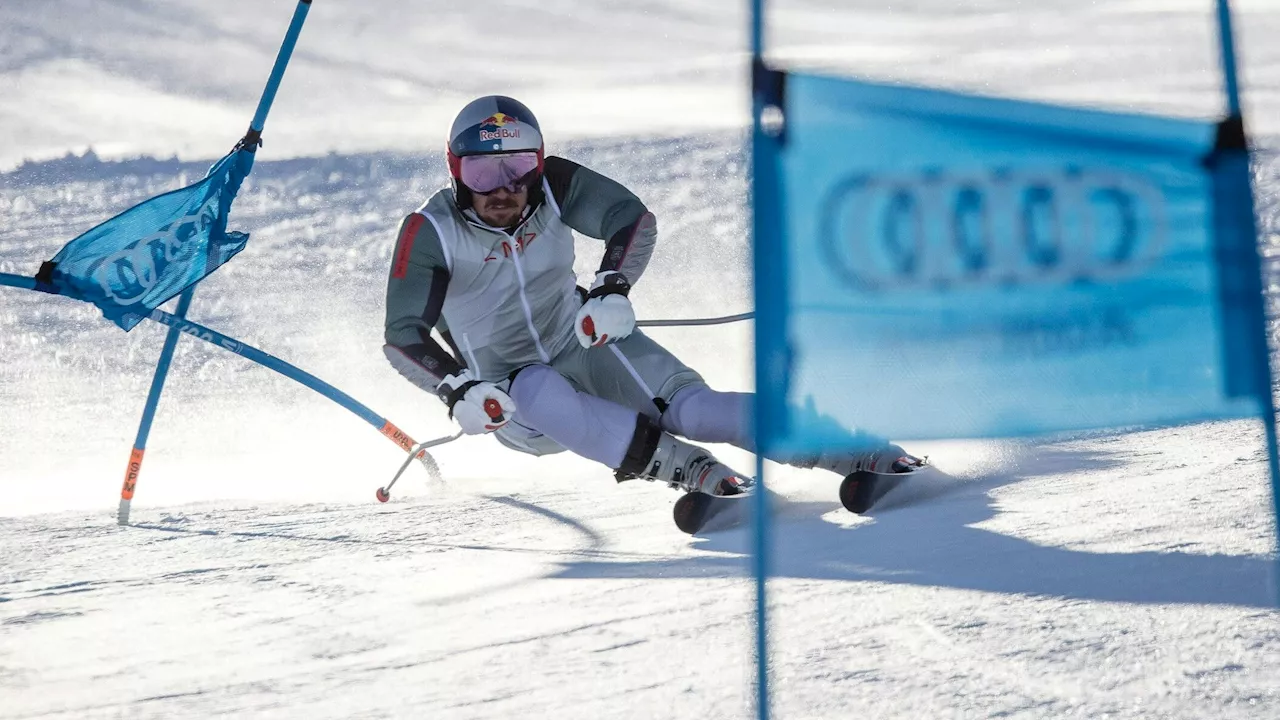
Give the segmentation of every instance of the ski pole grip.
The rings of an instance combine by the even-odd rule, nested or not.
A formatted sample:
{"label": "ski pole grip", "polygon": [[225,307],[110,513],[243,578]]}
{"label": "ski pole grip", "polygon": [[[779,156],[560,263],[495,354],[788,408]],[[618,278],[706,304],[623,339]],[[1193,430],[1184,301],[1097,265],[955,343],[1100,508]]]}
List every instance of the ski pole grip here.
{"label": "ski pole grip", "polygon": [[501,404],[494,398],[487,398],[483,404],[484,412],[495,422],[503,422],[504,420]]}

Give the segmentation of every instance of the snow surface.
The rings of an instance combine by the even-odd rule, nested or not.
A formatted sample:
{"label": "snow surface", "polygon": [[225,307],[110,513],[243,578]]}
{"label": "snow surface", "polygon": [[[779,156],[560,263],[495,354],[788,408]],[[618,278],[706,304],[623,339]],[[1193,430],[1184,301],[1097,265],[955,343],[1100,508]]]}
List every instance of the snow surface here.
{"label": "snow surface", "polygon": [[[752,715],[752,588],[744,529],[691,540],[670,525],[671,491],[641,483],[615,485],[608,470],[566,456],[532,459],[469,437],[435,451],[447,480],[435,485],[412,467],[388,506],[372,500],[403,457],[365,423],[289,380],[201,342],[182,341],[151,438],[129,529],[114,525],[114,504],[164,330],[148,323],[124,335],[89,306],[3,287],[0,317],[0,718],[387,717],[741,718]],[[1242,421],[1019,441],[909,443],[946,473],[905,490],[872,519],[840,510],[834,476],[773,466],[769,480],[782,495],[771,586],[773,706],[776,718],[1280,718],[1280,627],[1274,585],[1275,542],[1260,424]],[[736,2],[495,2],[473,5],[320,2],[314,7],[270,122],[261,159],[235,207],[233,226],[253,232],[249,248],[200,287],[191,316],[327,379],[420,439],[452,432],[437,403],[400,379],[380,357],[384,281],[397,220],[444,181],[438,138],[455,109],[477,92],[505,91],[531,103],[546,126],[552,148],[632,186],[658,214],[663,245],[634,297],[640,317],[728,314],[750,309],[744,206],[745,14]],[[0,271],[30,274],[68,238],[139,200],[193,180],[243,132],[292,3],[8,0],[0,4],[0,167],[92,147],[104,158],[173,156],[103,163],[97,155],[31,163],[0,176]],[[921,1],[834,8],[818,1],[777,3],[770,40],[781,59],[988,92],[1207,116],[1219,106],[1208,2],[1104,2]],[[1272,147],[1280,105],[1280,7],[1254,1],[1238,16],[1251,124]],[[750,388],[750,325],[652,332],[723,389]],[[1275,253],[1280,162],[1263,152],[1255,169],[1267,254]],[[580,240],[581,271],[593,268],[599,244]],[[745,452],[715,448],[731,465],[751,467]]]}
{"label": "snow surface", "polygon": [[[549,138],[623,136],[645,133],[683,134],[742,127],[748,123],[747,0],[491,0],[481,3],[320,0],[310,15],[268,124],[270,157],[378,150],[436,150],[456,110],[476,95],[499,92],[517,95],[535,110]],[[91,147],[106,158],[148,154],[200,158],[220,156],[248,124],[294,4],[288,0],[5,0],[0,3],[0,169]],[[848,0],[770,0],[767,46],[772,57],[798,66],[847,69],[883,78],[931,82],[999,94],[1208,116],[1222,108],[1211,0],[1035,0],[906,0],[891,3]],[[1273,0],[1234,0],[1252,125],[1267,134],[1280,133],[1280,4]]]}

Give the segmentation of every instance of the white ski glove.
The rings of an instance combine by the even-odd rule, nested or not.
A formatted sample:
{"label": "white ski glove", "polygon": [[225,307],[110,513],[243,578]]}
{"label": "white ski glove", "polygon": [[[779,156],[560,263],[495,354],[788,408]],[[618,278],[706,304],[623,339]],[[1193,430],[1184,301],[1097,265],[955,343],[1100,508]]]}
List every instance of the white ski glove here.
{"label": "white ski glove", "polygon": [[473,379],[469,371],[465,369],[458,373],[446,376],[438,385],[437,393],[449,408],[449,416],[457,422],[465,434],[481,434],[494,431],[506,425],[517,408],[509,395],[493,383]]}
{"label": "white ski glove", "polygon": [[575,334],[579,342],[584,348],[597,347],[612,343],[627,337],[635,329],[636,321],[634,311],[627,295],[630,289],[629,283],[623,275],[613,270],[598,273],[585,302],[576,315]]}

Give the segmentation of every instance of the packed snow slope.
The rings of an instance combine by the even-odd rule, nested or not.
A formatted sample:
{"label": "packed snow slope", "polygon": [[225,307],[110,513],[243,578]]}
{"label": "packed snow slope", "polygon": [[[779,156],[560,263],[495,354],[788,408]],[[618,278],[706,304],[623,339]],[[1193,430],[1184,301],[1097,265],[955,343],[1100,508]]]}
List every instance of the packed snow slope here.
{"label": "packed snow slope", "polygon": [[[534,108],[550,138],[685,133],[745,126],[748,121],[746,0],[491,0],[481,3],[320,0],[314,4],[270,121],[267,147],[273,157],[391,149],[415,151],[438,145],[453,114],[471,97],[497,92],[515,95]],[[0,4],[0,169],[93,146],[102,156],[155,155],[200,158],[217,156],[247,125],[294,5],[290,0],[6,0]],[[787,65],[847,70],[878,77],[963,87],[996,94],[1208,115],[1221,108],[1211,0],[1036,0],[907,0],[892,3],[821,0],[769,0],[767,46],[772,58]],[[1234,0],[1247,99],[1256,128],[1280,133],[1280,10],[1274,0]]]}
{"label": "packed snow slope", "polygon": [[[119,485],[164,331],[150,322],[123,334],[88,305],[0,287],[0,718],[306,717],[311,718],[744,718],[752,714],[752,595],[746,530],[689,539],[671,526],[672,491],[642,483],[615,484],[608,470],[570,457],[524,458],[485,438],[464,438],[435,452],[446,479],[434,484],[415,466],[385,506],[372,500],[403,456],[363,421],[285,378],[197,340],[182,340],[151,439],[129,529],[113,524]],[[771,661],[775,716],[783,718],[1280,718],[1280,630],[1267,467],[1256,421],[1083,434],[1030,441],[908,442],[940,468],[864,519],[839,508],[835,477],[771,465],[769,480],[782,496],[773,555]],[[397,222],[445,181],[438,145],[449,115],[474,93],[505,90],[535,106],[552,147],[633,187],[659,216],[661,247],[632,297],[642,318],[736,313],[750,308],[743,114],[744,17],[738,3],[487,3],[462,10],[392,2],[332,3],[318,1],[276,106],[260,161],[235,206],[232,226],[253,233],[248,249],[199,287],[191,316],[329,380],[420,439],[453,432],[438,403],[401,379],[381,359],[382,297]],[[157,158],[102,162],[96,155],[30,163],[0,175],[0,271],[30,274],[69,238],[139,200],[194,180],[243,130],[292,3],[42,2],[7,0],[0,13],[0,160],[59,156],[91,145],[109,159],[145,152]],[[1207,3],[953,3],[919,0],[901,6],[831,9],[816,2],[778,3],[773,38],[791,59],[1006,94],[1211,116],[1219,100]],[[751,388],[750,325],[652,332],[719,388]],[[1247,2],[1239,20],[1255,128],[1275,120],[1278,10]],[[1265,151],[1254,166],[1266,255],[1275,253],[1280,165]],[[579,239],[579,271],[590,274],[601,245]],[[715,448],[731,465],[750,467],[746,453]]]}

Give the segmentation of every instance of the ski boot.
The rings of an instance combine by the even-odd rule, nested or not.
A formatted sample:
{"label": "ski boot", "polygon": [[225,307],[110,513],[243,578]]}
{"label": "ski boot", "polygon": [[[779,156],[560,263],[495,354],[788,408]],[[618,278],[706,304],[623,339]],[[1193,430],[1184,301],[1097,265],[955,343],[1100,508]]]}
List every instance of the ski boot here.
{"label": "ski boot", "polygon": [[927,460],[910,455],[898,445],[890,443],[882,447],[867,451],[838,454],[828,454],[815,457],[792,460],[788,464],[803,468],[819,468],[831,471],[845,478],[857,472],[868,471],[883,474],[909,472],[925,465]]}
{"label": "ski boot", "polygon": [[817,467],[831,471],[844,477],[839,489],[839,496],[843,507],[856,514],[866,513],[886,494],[901,484],[907,474],[925,467],[928,460],[912,456],[896,444],[888,444],[882,447],[867,451],[843,454],[827,455],[793,461],[793,465],[808,468]]}
{"label": "ski boot", "polygon": [[719,461],[706,450],[676,438],[664,432],[660,437],[645,470],[636,476],[641,479],[666,483],[671,487],[692,493],[696,492],[714,496],[726,496],[746,493],[754,483],[752,479],[736,472]]}
{"label": "ski boot", "polygon": [[639,415],[635,435],[622,463],[615,473],[617,481],[640,479],[665,483],[684,492],[673,508],[673,520],[683,532],[694,534],[735,499],[743,499],[754,489],[755,481],[730,469],[704,449],[676,438],[643,415]]}

